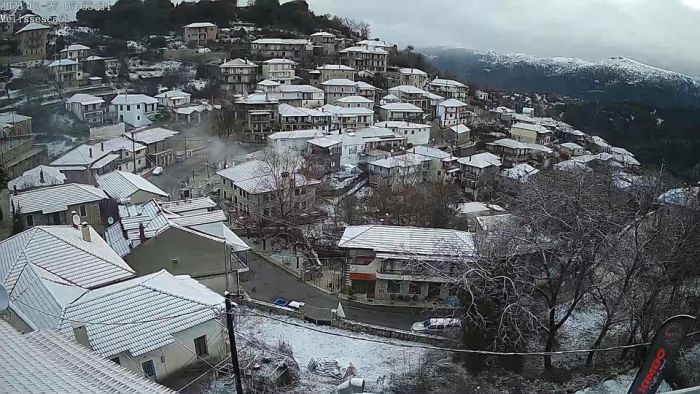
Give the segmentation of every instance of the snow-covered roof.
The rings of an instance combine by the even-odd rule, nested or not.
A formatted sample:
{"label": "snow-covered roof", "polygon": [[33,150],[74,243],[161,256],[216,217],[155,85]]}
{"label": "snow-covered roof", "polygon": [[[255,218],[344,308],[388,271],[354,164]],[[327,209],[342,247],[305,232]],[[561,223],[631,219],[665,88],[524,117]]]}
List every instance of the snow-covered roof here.
{"label": "snow-covered roof", "polygon": [[[27,308],[32,306],[41,308],[43,303],[41,299],[36,300],[39,304],[24,308],[22,303],[28,303],[33,298],[31,293],[36,277],[27,278],[27,275],[41,273],[52,279],[54,283],[64,282],[84,289],[88,289],[134,277],[134,271],[121,258],[100,236],[96,231],[89,226],[90,241],[84,241],[81,229],[71,226],[54,226],[36,226],[0,242],[0,281],[8,291],[11,300],[16,301],[19,309],[28,312]],[[39,324],[48,316],[29,313],[36,316],[35,323]],[[32,273],[27,268],[35,269]],[[59,296],[66,293],[60,292]]]}
{"label": "snow-covered roof", "polygon": [[278,103],[279,99],[269,94],[263,93],[254,93],[256,94],[251,94],[243,98],[236,100],[236,103],[241,104],[250,104],[252,105],[257,104],[271,104]]}
{"label": "snow-covered roof", "polygon": [[393,93],[399,92],[407,94],[422,94],[420,95],[427,93],[422,89],[421,89],[412,85],[399,85],[388,89],[388,92]]}
{"label": "snow-covered roof", "polygon": [[426,162],[430,161],[430,158],[420,154],[406,153],[406,154],[394,156],[374,161],[369,163],[371,165],[384,168],[391,168],[402,167],[400,168],[418,166]]}
{"label": "snow-covered roof", "polygon": [[168,197],[168,194],[150,182],[139,175],[128,172],[118,171],[111,171],[113,172],[98,176],[96,180],[100,188],[104,190],[109,196],[118,201],[124,201],[140,190],[141,191],[158,196],[164,197]]}
{"label": "snow-covered roof", "polygon": [[336,101],[336,102],[347,103],[373,103],[373,101],[366,98],[362,96],[352,95],[354,96],[349,96],[343,97],[337,100]]}
{"label": "snow-covered roof", "polygon": [[457,211],[461,214],[465,214],[496,211],[503,212],[506,210],[498,205],[481,202],[468,202],[466,203],[462,203],[457,206]]}
{"label": "snow-covered roof", "polygon": [[400,103],[387,103],[381,106],[381,109],[398,112],[424,113],[422,109],[412,104],[408,103],[404,103],[398,102]]}
{"label": "snow-covered roof", "polygon": [[190,199],[174,201],[158,201],[157,204],[161,206],[165,210],[172,213],[180,214],[184,214],[188,212],[203,210],[208,210],[216,207],[216,203],[209,197],[199,197]]}
{"label": "snow-covered roof", "polygon": [[[271,168],[268,164],[260,160],[251,160],[217,172],[218,175],[229,180],[247,192],[255,194],[274,191],[280,184],[274,180]],[[298,173],[294,173],[294,181],[297,186],[310,186],[317,185],[320,181],[309,179]]]}
{"label": "snow-covered roof", "polygon": [[363,107],[353,107],[349,108],[343,107],[339,107],[333,114],[337,117],[342,117],[365,116],[369,116],[374,114],[373,110]]}
{"label": "snow-covered roof", "polygon": [[450,154],[439,149],[433,147],[423,146],[415,146],[407,151],[407,152],[416,154],[432,158],[440,159],[441,160],[452,156]]}
{"label": "snow-covered roof", "polygon": [[401,68],[400,67],[399,72],[404,75],[421,75],[426,76],[429,75],[425,72],[419,69],[415,68]]}
{"label": "snow-covered roof", "polygon": [[282,131],[273,133],[267,137],[270,139],[275,140],[282,139],[312,139],[323,135],[325,133],[321,130],[315,129],[310,129],[306,130]]}
{"label": "snow-covered roof", "polygon": [[154,104],[158,103],[158,100],[154,98],[144,94],[119,94],[112,99],[111,104],[114,105],[137,104]]}
{"label": "snow-covered roof", "polygon": [[309,115],[301,108],[295,107],[285,103],[279,104],[278,111],[279,115],[283,117],[304,117]]}
{"label": "snow-covered roof", "polygon": [[539,170],[526,163],[522,163],[517,165],[512,168],[503,171],[499,174],[503,177],[523,182],[527,181],[529,177],[538,173]]}
{"label": "snow-covered roof", "polygon": [[296,62],[293,61],[288,59],[282,58],[273,58],[275,59],[270,59],[263,62],[263,63],[268,64],[285,64],[296,65]]}
{"label": "snow-covered roof", "polygon": [[387,55],[388,53],[387,51],[378,46],[356,46],[354,47],[350,47],[342,50],[338,52],[342,53],[365,53],[372,54]]}
{"label": "snow-covered roof", "polygon": [[262,38],[256,40],[252,42],[253,44],[274,45],[311,45],[311,42],[306,39],[295,39],[273,38]]}
{"label": "snow-covered roof", "polygon": [[160,93],[155,96],[157,98],[165,98],[182,97],[184,98],[191,97],[191,94],[180,90],[172,90]]}
{"label": "snow-covered roof", "polygon": [[593,143],[599,146],[604,147],[610,147],[609,143],[605,140],[602,138],[598,136],[591,136]]}
{"label": "snow-covered roof", "polygon": [[0,351],[0,365],[3,365],[3,373],[0,373],[0,391],[19,393],[44,393],[48,390],[67,393],[175,393],[175,392],[127,369],[78,344],[71,339],[52,330],[35,331],[25,335],[21,334],[4,321],[0,319],[0,337],[4,338]]}
{"label": "snow-covered roof", "polygon": [[147,148],[146,146],[138,142],[133,141],[129,139],[124,136],[121,136],[93,145],[95,147],[104,148],[104,150],[112,153],[121,151],[122,150],[126,150],[130,152],[139,151]]}
{"label": "snow-covered roof", "polygon": [[279,82],[267,79],[257,83],[258,86],[280,86],[281,84]]}
{"label": "snow-covered roof", "polygon": [[358,90],[379,90],[378,88],[366,82],[362,81],[358,81],[354,83],[357,86]]}
{"label": "snow-covered roof", "polygon": [[483,168],[494,166],[499,167],[503,165],[499,157],[489,152],[481,153],[465,157],[458,159],[458,163],[468,166],[472,167]]}
{"label": "snow-covered roof", "polygon": [[436,78],[430,82],[430,85],[434,87],[467,87],[463,83],[453,80]]}
{"label": "snow-covered roof", "polygon": [[389,94],[382,97],[382,101],[399,101],[400,99],[400,98],[393,94]]}
{"label": "snow-covered roof", "polygon": [[56,60],[52,62],[47,66],[50,68],[60,66],[77,65],[78,63],[77,61],[70,59],[59,59],[61,60]]}
{"label": "snow-covered roof", "polygon": [[449,128],[449,129],[458,134],[461,134],[466,133],[471,131],[470,128],[463,124],[459,124]]}
{"label": "snow-covered roof", "polygon": [[392,129],[423,129],[425,128],[430,129],[431,127],[430,125],[426,124],[415,123],[403,121],[383,121],[373,124],[378,127],[382,127]]}
{"label": "snow-covered roof", "polygon": [[20,122],[33,119],[32,118],[32,117],[15,113],[9,112],[3,112],[5,113],[0,113],[0,124],[14,124]]}
{"label": "snow-covered roof", "polygon": [[226,68],[245,67],[257,67],[257,64],[253,62],[246,59],[237,58],[226,62],[219,66],[222,67]]}
{"label": "snow-covered roof", "polygon": [[331,79],[321,83],[321,85],[326,86],[357,86],[357,82],[347,79]]}
{"label": "snow-covered roof", "polygon": [[464,107],[468,106],[468,105],[461,101],[456,99],[448,99],[443,101],[438,104],[439,106],[452,108],[459,107]]}
{"label": "snow-covered roof", "polygon": [[571,160],[566,160],[553,165],[553,169],[558,171],[577,172],[575,173],[582,172],[589,172],[593,170],[589,167],[588,167],[586,163],[575,159],[569,159]]}
{"label": "snow-covered roof", "polygon": [[310,144],[325,148],[338,144],[341,142],[325,137],[319,137],[308,141],[308,144]]}
{"label": "snow-covered roof", "polygon": [[346,65],[336,65],[328,64],[326,65],[319,66],[318,65],[317,70],[341,71],[354,71],[354,68],[350,67]]}
{"label": "snow-covered roof", "polygon": [[317,32],[310,35],[312,37],[332,37],[334,38],[337,37],[333,34],[328,32],[326,32],[320,31],[322,32]]}
{"label": "snow-covered roof", "polygon": [[194,22],[196,23],[191,23],[187,25],[186,25],[183,27],[192,28],[213,27],[216,27],[216,25],[210,22]]}
{"label": "snow-covered roof", "polygon": [[98,146],[94,146],[83,144],[73,149],[49,164],[53,167],[58,167],[62,168],[71,167],[78,167],[83,169],[94,168],[100,168],[110,162],[119,158],[119,156],[112,154],[108,151],[104,151]]}
{"label": "snow-covered roof", "polygon": [[377,40],[368,39],[357,42],[356,45],[361,46],[371,46],[389,48],[394,46],[390,43],[386,41],[381,40]]}
{"label": "snow-covered roof", "polygon": [[552,149],[543,145],[530,143],[522,142],[507,138],[503,138],[489,143],[486,145],[494,145],[506,147],[512,149],[521,149],[531,151],[536,151],[546,153],[553,153]]}
{"label": "snow-covered roof", "polygon": [[693,207],[696,209],[700,208],[700,187],[691,187],[687,188],[680,188],[672,189],[660,195],[657,199],[660,202],[665,204],[689,207]]}
{"label": "snow-covered roof", "polygon": [[522,129],[531,131],[535,132],[539,134],[551,133],[551,130],[548,129],[538,124],[532,124],[520,122],[516,123],[511,126],[511,131],[514,129]]}
{"label": "snow-covered roof", "polygon": [[133,139],[136,141],[146,145],[161,141],[179,134],[180,133],[176,131],[158,127],[149,129],[136,132],[129,132],[125,134],[127,138]]}
{"label": "snow-covered roof", "polygon": [[81,105],[100,104],[105,103],[104,99],[89,94],[77,93],[72,96],[68,99],[66,101],[67,104],[74,103],[80,103]]}
{"label": "snow-covered roof", "polygon": [[52,167],[41,165],[24,172],[22,175],[8,182],[7,186],[9,190],[16,190],[20,191],[37,187],[56,185],[64,184],[66,177],[59,169]]}
{"label": "snow-covered roof", "polygon": [[99,56],[93,55],[84,59],[84,61],[92,61],[105,60],[106,58]]}
{"label": "snow-covered roof", "polygon": [[584,149],[583,147],[575,143],[571,142],[566,142],[568,143],[562,143],[561,146],[570,150],[580,150]]}
{"label": "snow-covered roof", "polygon": [[283,93],[303,92],[304,93],[324,93],[322,89],[309,85],[279,85],[279,91]]}
{"label": "snow-covered roof", "polygon": [[340,248],[363,249],[369,249],[379,252],[388,252],[412,256],[450,256],[469,255],[475,253],[473,233],[447,229],[425,228],[402,226],[365,225],[361,226],[347,226],[338,244]]}
{"label": "snow-covered roof", "polygon": [[80,44],[72,44],[59,51],[62,53],[68,52],[71,51],[90,50],[91,48],[87,46]]}
{"label": "snow-covered roof", "polygon": [[29,190],[19,194],[11,196],[11,202],[15,208],[20,210],[22,214],[27,214],[37,212],[44,214],[67,211],[69,206],[71,206],[101,201],[108,196],[101,190],[90,185],[71,183],[52,186]]}
{"label": "snow-covered roof", "polygon": [[15,34],[19,34],[19,33],[31,31],[38,30],[50,29],[50,27],[45,25],[33,22],[31,22],[15,33]]}
{"label": "snow-covered roof", "polygon": [[612,147],[611,146],[610,151],[612,154],[618,154],[624,156],[634,156],[634,154],[633,154],[624,148],[618,147]]}

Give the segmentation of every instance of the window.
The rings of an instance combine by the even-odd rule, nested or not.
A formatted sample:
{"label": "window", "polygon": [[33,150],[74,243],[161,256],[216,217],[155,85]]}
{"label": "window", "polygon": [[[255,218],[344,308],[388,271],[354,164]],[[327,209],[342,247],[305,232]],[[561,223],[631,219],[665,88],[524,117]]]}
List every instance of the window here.
{"label": "window", "polygon": [[26,222],[28,227],[30,227],[34,225],[33,216],[31,215],[27,215],[26,218]]}
{"label": "window", "polygon": [[419,282],[410,282],[409,285],[409,294],[417,295],[421,293],[421,283]]}
{"label": "window", "polygon": [[121,365],[121,363],[119,357],[115,357],[111,359],[111,361],[119,365]]}
{"label": "window", "polygon": [[119,110],[123,111],[124,109],[123,105],[120,105],[119,108]]}
{"label": "window", "polygon": [[140,165],[142,162],[141,158],[140,160],[139,158],[137,163]]}
{"label": "window", "polygon": [[391,294],[396,294],[400,293],[400,281],[391,280],[387,282],[387,292]]}
{"label": "window", "polygon": [[142,362],[142,367],[144,374],[145,377],[151,380],[155,381],[156,379],[156,373],[154,364],[152,360],[149,360],[143,363]]}
{"label": "window", "polygon": [[200,356],[204,356],[208,355],[207,343],[206,339],[206,335],[202,336],[194,339],[195,350],[197,355]]}
{"label": "window", "polygon": [[80,216],[82,217],[87,215],[86,211],[86,207],[85,205],[81,205],[79,206]]}
{"label": "window", "polygon": [[137,115],[137,120],[140,120],[140,116]]}
{"label": "window", "polygon": [[126,107],[127,111],[130,111],[130,105],[127,105],[127,109]]}
{"label": "window", "polygon": [[140,104],[137,104],[136,108],[137,110],[140,109]]}

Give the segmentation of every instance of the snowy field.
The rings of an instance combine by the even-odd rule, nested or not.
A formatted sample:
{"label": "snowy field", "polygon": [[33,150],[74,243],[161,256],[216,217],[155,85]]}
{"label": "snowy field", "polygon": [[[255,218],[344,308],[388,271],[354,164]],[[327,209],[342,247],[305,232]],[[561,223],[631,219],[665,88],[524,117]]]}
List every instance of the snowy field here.
{"label": "snowy field", "polygon": [[[357,370],[357,376],[365,379],[366,390],[370,392],[380,392],[389,384],[389,377],[392,373],[399,374],[416,369],[422,362],[428,350],[402,346],[411,343],[352,332],[330,327],[320,326],[294,319],[277,315],[269,317],[247,315],[237,318],[237,330],[264,343],[274,347],[281,341],[286,341],[292,348],[294,357],[300,368],[300,384],[290,391],[297,392],[312,392],[325,393],[332,392],[341,381],[316,375],[310,372],[307,367],[311,359],[331,361],[337,361],[341,368],[347,368],[351,363]],[[285,323],[299,324],[301,327]],[[314,331],[308,328],[318,330],[323,332]]]}

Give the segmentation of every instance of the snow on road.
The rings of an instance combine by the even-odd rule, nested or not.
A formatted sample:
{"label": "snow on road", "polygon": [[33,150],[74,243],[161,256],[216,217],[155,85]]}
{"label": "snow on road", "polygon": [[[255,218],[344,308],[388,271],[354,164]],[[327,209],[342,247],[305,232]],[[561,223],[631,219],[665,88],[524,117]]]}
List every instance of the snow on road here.
{"label": "snow on road", "polygon": [[[399,346],[413,343],[347,331],[332,327],[319,326],[296,319],[280,316],[253,316],[249,313],[237,318],[237,331],[245,334],[248,338],[252,337],[274,347],[282,340],[287,342],[292,348],[294,357],[301,369],[301,389],[316,392],[331,392],[340,381],[336,382],[331,379],[318,376],[308,371],[307,365],[312,358],[338,362],[341,368],[347,368],[350,363],[357,369],[357,376],[365,379],[366,389],[372,392],[378,392],[387,385],[391,374],[399,374],[416,369],[424,360],[428,350],[414,347]],[[314,331],[308,328],[316,329],[323,332]],[[300,325],[300,327],[288,323]]]}

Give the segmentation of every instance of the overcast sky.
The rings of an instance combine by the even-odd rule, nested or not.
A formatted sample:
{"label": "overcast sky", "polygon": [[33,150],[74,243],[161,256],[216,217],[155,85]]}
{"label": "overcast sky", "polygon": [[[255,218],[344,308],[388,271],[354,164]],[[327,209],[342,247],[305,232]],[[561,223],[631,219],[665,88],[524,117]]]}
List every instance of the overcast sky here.
{"label": "overcast sky", "polygon": [[463,47],[482,51],[493,50],[503,53],[521,53],[546,57],[556,56],[575,57],[593,60],[615,56],[625,56],[656,66],[690,74],[700,77],[700,0],[306,0],[316,14],[332,14],[365,21],[371,25],[372,35],[402,45]]}

